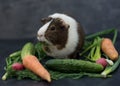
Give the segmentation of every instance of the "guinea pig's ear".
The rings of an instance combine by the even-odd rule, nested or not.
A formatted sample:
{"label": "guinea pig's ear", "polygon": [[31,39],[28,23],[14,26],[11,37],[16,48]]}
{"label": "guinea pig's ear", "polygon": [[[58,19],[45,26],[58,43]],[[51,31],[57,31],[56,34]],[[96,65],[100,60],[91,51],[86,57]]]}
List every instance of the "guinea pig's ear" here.
{"label": "guinea pig's ear", "polygon": [[68,29],[69,27],[69,25],[64,22],[65,21],[59,18],[57,20],[59,26],[64,29]]}
{"label": "guinea pig's ear", "polygon": [[48,18],[43,18],[42,17],[41,22],[44,24],[50,21],[51,19],[52,21],[52,17],[46,17]]}

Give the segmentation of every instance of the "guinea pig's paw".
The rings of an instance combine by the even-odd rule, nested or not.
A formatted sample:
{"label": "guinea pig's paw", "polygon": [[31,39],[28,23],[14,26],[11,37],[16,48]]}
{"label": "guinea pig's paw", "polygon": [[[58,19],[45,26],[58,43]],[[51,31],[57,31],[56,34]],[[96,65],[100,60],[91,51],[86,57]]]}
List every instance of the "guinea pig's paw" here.
{"label": "guinea pig's paw", "polygon": [[57,49],[60,50],[63,48],[61,45],[56,45]]}
{"label": "guinea pig's paw", "polygon": [[51,53],[51,52],[48,46],[43,46],[43,50],[46,52]]}

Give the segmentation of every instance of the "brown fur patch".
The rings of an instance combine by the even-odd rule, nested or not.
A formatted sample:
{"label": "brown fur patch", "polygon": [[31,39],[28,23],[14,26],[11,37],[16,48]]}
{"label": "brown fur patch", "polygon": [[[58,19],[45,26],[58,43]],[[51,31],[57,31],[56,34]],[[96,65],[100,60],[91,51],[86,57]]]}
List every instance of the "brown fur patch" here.
{"label": "brown fur patch", "polygon": [[67,41],[68,35],[68,33],[69,25],[65,24],[65,23],[62,19],[58,18],[54,18],[56,19],[53,19],[48,28],[46,32],[45,31],[45,36],[47,40],[48,40],[59,49],[63,49],[64,48]]}
{"label": "brown fur patch", "polygon": [[43,18],[42,17],[41,22],[44,24],[50,21],[51,20],[53,19],[50,17],[46,17],[48,18]]}
{"label": "brown fur patch", "polygon": [[81,25],[79,23],[78,26],[78,32],[80,40],[79,38],[78,50],[79,49],[81,49],[84,43],[85,33]]}

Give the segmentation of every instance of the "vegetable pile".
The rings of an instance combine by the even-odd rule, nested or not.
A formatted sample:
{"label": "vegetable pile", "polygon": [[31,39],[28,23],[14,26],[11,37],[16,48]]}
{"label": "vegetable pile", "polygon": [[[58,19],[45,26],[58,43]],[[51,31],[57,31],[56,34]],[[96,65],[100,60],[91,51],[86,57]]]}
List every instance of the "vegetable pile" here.
{"label": "vegetable pile", "polygon": [[[53,59],[52,57],[48,57],[44,52],[42,49],[42,44],[38,42],[39,43],[34,44],[30,42],[26,43],[21,50],[15,52],[9,55],[6,59],[6,65],[4,69],[5,69],[6,73],[3,75],[2,80],[5,80],[9,78],[16,78],[20,80],[21,79],[30,79],[38,81],[43,80],[47,80],[45,81],[51,82],[51,80],[56,80],[64,78],[67,78],[78,79],[84,76],[93,77],[104,77],[102,78],[108,77],[112,77],[112,75],[109,75],[117,69],[120,63],[120,58],[119,54],[114,45],[117,37],[117,30],[115,29],[107,29],[109,30],[102,31],[94,34],[88,35],[87,35],[85,39],[85,43],[83,47],[83,51],[80,53],[79,54],[80,57],[84,57],[84,59]],[[113,38],[110,38],[109,35],[113,35]]]}

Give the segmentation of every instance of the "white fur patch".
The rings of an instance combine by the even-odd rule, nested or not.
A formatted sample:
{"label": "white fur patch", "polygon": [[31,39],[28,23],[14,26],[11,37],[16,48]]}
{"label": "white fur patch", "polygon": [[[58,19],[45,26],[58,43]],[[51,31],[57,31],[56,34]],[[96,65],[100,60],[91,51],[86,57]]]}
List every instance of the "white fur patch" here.
{"label": "white fur patch", "polygon": [[55,18],[59,18],[63,19],[65,23],[70,25],[68,33],[68,37],[67,44],[64,46],[66,47],[61,50],[56,49],[56,47],[54,46],[49,47],[52,49],[49,49],[53,52],[52,53],[48,53],[48,55],[55,57],[62,58],[66,58],[64,57],[74,52],[77,46],[79,38],[78,37],[77,27],[78,29],[77,24],[77,22],[72,18],[64,14],[54,13],[56,14],[50,15],[50,17]]}
{"label": "white fur patch", "polygon": [[48,27],[51,22],[50,20],[48,23],[47,23],[39,29],[37,35],[38,33],[38,37],[36,38],[40,41],[45,42],[49,43],[48,42],[45,37],[45,33],[48,28]]}

